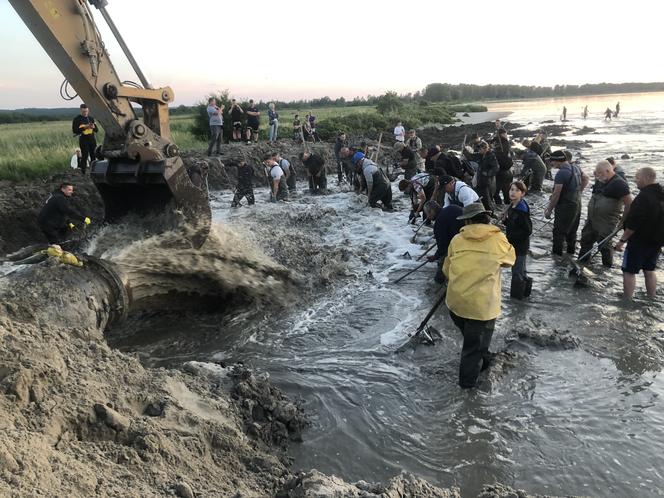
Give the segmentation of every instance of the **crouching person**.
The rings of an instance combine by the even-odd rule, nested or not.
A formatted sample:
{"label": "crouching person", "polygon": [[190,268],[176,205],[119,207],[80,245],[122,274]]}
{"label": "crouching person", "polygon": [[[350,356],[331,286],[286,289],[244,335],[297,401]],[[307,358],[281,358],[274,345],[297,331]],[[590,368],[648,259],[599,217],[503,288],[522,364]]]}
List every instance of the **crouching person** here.
{"label": "crouching person", "polygon": [[463,208],[463,214],[458,218],[465,221],[465,225],[449,245],[447,257],[444,262],[443,271],[448,280],[446,303],[452,319],[464,337],[460,361],[459,384],[462,388],[472,388],[476,386],[480,371],[488,367],[491,357],[489,349],[496,321],[501,309],[501,267],[509,267],[515,263],[515,251],[499,228],[490,224],[489,214],[480,203],[474,203]]}
{"label": "crouching person", "polygon": [[383,210],[392,210],[392,198],[391,183],[380,167],[375,163],[365,157],[364,153],[360,152],[356,152],[353,156],[353,160],[358,172],[362,174],[366,181],[367,187],[368,205],[374,208],[379,207],[377,203],[381,201]]}
{"label": "crouching person", "polygon": [[268,177],[270,181],[270,186],[271,192],[270,201],[275,202],[278,200],[286,200],[288,197],[288,192],[285,174],[283,170],[273,158],[271,154],[267,154],[264,158],[263,162],[268,172]]}

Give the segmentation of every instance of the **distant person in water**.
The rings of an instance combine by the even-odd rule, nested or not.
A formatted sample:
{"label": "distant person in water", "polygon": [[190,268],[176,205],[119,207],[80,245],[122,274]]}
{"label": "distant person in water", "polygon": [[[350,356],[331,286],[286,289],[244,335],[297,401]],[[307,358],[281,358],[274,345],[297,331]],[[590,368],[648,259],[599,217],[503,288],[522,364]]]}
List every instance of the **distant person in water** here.
{"label": "distant person in water", "polygon": [[612,116],[613,112],[608,106],[604,114],[605,116],[605,121],[611,121]]}
{"label": "distant person in water", "polygon": [[617,102],[615,109],[614,116],[615,117],[617,118],[619,114],[620,110],[620,102]]}
{"label": "distant person in water", "polygon": [[588,115],[588,106],[586,105],[583,110],[582,112],[582,116],[584,120],[587,119]]}
{"label": "distant person in water", "polygon": [[567,110],[566,106],[564,106],[562,112],[562,121],[566,121],[567,119]]}

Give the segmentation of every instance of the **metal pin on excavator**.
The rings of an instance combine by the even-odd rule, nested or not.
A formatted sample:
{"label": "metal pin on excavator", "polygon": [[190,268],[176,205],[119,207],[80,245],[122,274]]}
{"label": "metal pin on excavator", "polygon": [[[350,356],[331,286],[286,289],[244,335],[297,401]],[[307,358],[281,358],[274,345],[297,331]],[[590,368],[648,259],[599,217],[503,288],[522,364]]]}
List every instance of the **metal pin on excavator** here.
{"label": "metal pin on excavator", "polygon": [[[195,186],[189,177],[176,145],[172,139],[169,126],[168,105],[175,100],[171,87],[153,88],[138,65],[106,10],[107,0],[9,0],[13,7],[53,61],[105,129],[104,143],[96,152],[97,159],[91,163],[91,177],[104,200],[106,220],[113,221],[131,212],[143,212],[163,208],[172,201],[183,213],[187,222],[193,229],[191,241],[197,248],[206,240],[210,227],[211,213],[205,185]],[[142,84],[121,81],[112,64],[93,17],[90,4],[100,12]],[[138,117],[131,103],[138,103],[142,108],[142,120]]]}

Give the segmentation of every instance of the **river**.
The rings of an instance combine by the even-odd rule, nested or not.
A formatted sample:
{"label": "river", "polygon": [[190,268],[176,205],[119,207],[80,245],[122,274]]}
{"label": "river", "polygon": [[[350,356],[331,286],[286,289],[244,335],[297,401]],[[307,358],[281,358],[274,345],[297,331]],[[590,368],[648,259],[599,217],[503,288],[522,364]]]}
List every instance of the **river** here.
{"label": "river", "polygon": [[[443,309],[431,322],[444,334],[438,344],[395,355],[394,351],[417,326],[435,300],[439,288],[432,282],[434,264],[396,285],[390,282],[417,263],[403,256],[420,254],[425,235],[412,244],[405,199],[395,194],[400,211],[385,213],[367,208],[352,192],[343,192],[330,177],[331,195],[316,197],[301,194],[286,205],[266,203],[266,190],[257,190],[257,204],[251,208],[230,209],[230,192],[214,193],[214,221],[242,231],[270,254],[270,247],[264,238],[267,223],[274,238],[293,238],[293,252],[308,246],[308,257],[327,265],[325,253],[343,249],[347,257],[334,262],[334,270],[304,295],[291,297],[294,306],[242,308],[216,315],[191,313],[183,317],[161,316],[142,317],[123,326],[133,334],[110,340],[124,351],[135,351],[148,365],[177,366],[187,360],[241,362],[269,373],[273,382],[293,398],[300,398],[313,423],[301,443],[291,446],[295,467],[339,475],[347,480],[385,481],[405,469],[441,486],[459,485],[464,496],[475,496],[483,484],[499,481],[535,493],[598,496],[664,496],[664,335],[662,290],[654,300],[645,299],[641,276],[633,304],[622,301],[618,255],[613,269],[604,270],[595,259],[593,286],[575,288],[566,264],[554,261],[546,253],[550,248],[550,230],[546,228],[531,241],[536,258],[528,258],[529,273],[534,279],[533,297],[521,303],[509,299],[509,270],[503,273],[503,313],[497,323],[491,349],[516,352],[515,364],[495,380],[469,392],[456,387],[461,336]],[[514,112],[506,119],[536,130],[544,120],[557,119],[566,104],[570,126],[596,128],[594,133],[573,136],[573,140],[593,140],[592,148],[582,149],[582,166],[590,175],[597,159],[628,154],[631,159],[619,160],[634,187],[633,174],[638,166],[651,165],[664,177],[664,93],[513,102],[491,104],[489,111]],[[542,346],[517,335],[517,331],[551,331],[555,329],[577,337],[581,346],[570,349]],[[603,110],[621,101],[620,118],[604,123]],[[542,218],[543,196],[531,198],[534,218]],[[586,121],[579,114],[586,103],[591,113]]]}

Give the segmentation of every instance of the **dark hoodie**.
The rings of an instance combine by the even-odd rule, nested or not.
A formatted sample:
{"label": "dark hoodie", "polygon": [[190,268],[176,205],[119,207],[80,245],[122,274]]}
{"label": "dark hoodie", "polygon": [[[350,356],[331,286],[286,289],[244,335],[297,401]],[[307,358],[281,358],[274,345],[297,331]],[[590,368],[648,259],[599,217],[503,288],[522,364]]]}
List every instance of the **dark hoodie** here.
{"label": "dark hoodie", "polygon": [[60,188],[51,194],[42,208],[38,216],[38,222],[40,226],[47,228],[59,229],[67,226],[67,223],[75,221],[80,223],[85,218],[73,208],[70,198],[64,195]]}
{"label": "dark hoodie", "polygon": [[514,247],[517,256],[527,255],[529,247],[529,238],[532,233],[532,223],[530,217],[530,210],[526,201],[522,199],[514,208],[511,204],[508,210],[508,215],[505,222],[506,228],[506,235],[508,240]]}
{"label": "dark hoodie", "polygon": [[629,238],[643,243],[660,247],[664,245],[664,190],[659,183],[655,183],[646,186],[641,190],[632,203],[627,217],[623,226],[636,232]]}

